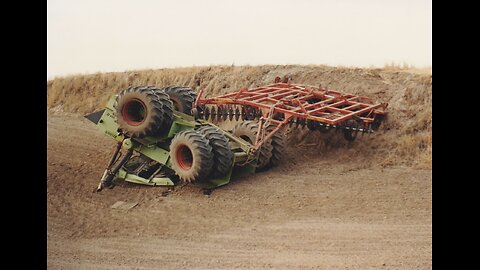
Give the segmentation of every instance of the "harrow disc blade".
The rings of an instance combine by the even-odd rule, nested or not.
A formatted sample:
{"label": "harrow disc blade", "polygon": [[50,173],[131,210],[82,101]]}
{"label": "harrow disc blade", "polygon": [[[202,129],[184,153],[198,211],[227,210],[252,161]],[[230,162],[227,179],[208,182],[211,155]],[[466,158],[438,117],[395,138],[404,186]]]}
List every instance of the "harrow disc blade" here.
{"label": "harrow disc blade", "polygon": [[322,133],[327,133],[331,131],[332,130],[331,126],[327,124],[319,123],[317,126],[317,130]]}
{"label": "harrow disc blade", "polygon": [[217,113],[215,107],[212,107],[210,113],[211,111],[211,120],[213,123],[216,119]]}
{"label": "harrow disc blade", "polygon": [[241,109],[241,117],[243,121],[245,121],[247,117],[246,116],[246,108],[242,106]]}
{"label": "harrow disc blade", "polygon": [[217,114],[216,121],[219,122],[221,121],[223,113],[224,108],[222,107],[224,106],[221,106],[217,107]]}
{"label": "harrow disc blade", "polygon": [[240,111],[238,107],[236,107],[235,112],[235,120],[238,121],[240,117]]}
{"label": "harrow disc blade", "polygon": [[307,124],[307,128],[311,131],[315,131],[316,130],[317,122],[313,120],[309,119],[307,119],[306,126]]}
{"label": "harrow disc blade", "polygon": [[205,107],[204,114],[204,118],[205,120],[209,120],[210,114],[210,109],[209,107]]}
{"label": "harrow disc blade", "polygon": [[234,111],[232,107],[230,107],[228,113],[228,117],[230,121],[232,121],[234,116]]}
{"label": "harrow disc blade", "polygon": [[228,117],[228,108],[224,107],[222,109],[222,120],[225,121]]}

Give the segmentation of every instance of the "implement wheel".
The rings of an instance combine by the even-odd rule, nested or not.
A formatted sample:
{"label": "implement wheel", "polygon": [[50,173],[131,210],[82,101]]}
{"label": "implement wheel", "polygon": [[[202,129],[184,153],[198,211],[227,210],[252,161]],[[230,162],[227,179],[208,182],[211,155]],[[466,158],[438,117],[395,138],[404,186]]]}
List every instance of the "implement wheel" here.
{"label": "implement wheel", "polygon": [[[258,123],[255,121],[245,121],[236,125],[232,132],[232,134],[245,140],[253,145],[255,141],[258,130]],[[265,141],[260,149],[260,151],[257,166],[260,169],[266,167],[269,163],[272,156],[272,140],[270,139]]]}
{"label": "implement wheel", "polygon": [[[343,132],[344,137],[347,141],[352,142],[356,139],[358,132],[358,131],[350,129],[344,129]],[[345,125],[350,128],[358,128],[359,126],[359,125],[355,120],[351,119],[349,120],[347,120]]]}
{"label": "implement wheel", "polygon": [[[272,137],[271,138],[272,152],[272,156],[270,160],[269,167],[273,167],[279,165],[281,161],[283,158],[285,151],[285,137],[284,130],[282,127],[281,129],[274,133]],[[269,126],[267,129],[268,132],[272,131],[274,128],[273,126]]]}
{"label": "implement wheel", "polygon": [[200,133],[194,130],[189,130],[178,133],[172,140],[170,147],[170,156],[172,163],[172,168],[181,180],[188,182],[205,180],[204,179],[209,175],[212,170],[213,162],[213,155],[212,148],[209,144],[209,141]]}

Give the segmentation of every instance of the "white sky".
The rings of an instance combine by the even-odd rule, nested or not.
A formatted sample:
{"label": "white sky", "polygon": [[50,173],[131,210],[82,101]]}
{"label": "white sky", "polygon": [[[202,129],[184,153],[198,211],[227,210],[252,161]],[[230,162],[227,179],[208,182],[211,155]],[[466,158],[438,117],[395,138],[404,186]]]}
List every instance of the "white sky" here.
{"label": "white sky", "polygon": [[209,65],[214,64],[256,65],[263,64],[318,64],[356,66],[383,66],[392,62],[423,67],[432,65],[432,0],[201,0],[47,0],[47,78],[62,75],[103,71],[121,71],[135,69]]}

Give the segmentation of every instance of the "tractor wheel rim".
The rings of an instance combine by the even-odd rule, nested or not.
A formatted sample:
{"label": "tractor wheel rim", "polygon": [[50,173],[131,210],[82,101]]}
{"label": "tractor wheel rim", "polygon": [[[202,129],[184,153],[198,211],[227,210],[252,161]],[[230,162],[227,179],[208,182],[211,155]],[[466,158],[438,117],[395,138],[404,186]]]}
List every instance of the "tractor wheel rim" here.
{"label": "tractor wheel rim", "polygon": [[127,102],[123,107],[121,113],[122,116],[126,123],[133,126],[138,126],[142,124],[145,120],[147,117],[147,110],[146,106],[144,102],[138,99],[131,99],[133,100]]}
{"label": "tractor wheel rim", "polygon": [[177,150],[176,153],[176,159],[178,164],[181,169],[186,171],[190,169],[192,167],[193,161],[193,156],[192,152],[188,146],[184,145],[180,145]]}

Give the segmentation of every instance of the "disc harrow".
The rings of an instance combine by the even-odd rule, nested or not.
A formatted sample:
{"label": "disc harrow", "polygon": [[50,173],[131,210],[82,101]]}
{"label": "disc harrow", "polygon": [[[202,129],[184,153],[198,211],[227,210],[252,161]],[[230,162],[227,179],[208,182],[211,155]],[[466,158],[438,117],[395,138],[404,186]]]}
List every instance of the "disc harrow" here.
{"label": "disc harrow", "polygon": [[[203,90],[199,91],[194,105],[198,113],[195,117],[214,122],[229,120],[259,120],[259,133],[254,149],[259,149],[263,142],[268,139],[281,128],[287,125],[291,128],[307,128],[312,131],[326,133],[332,130],[342,130],[345,140],[354,141],[358,133],[371,133],[378,129],[386,114],[385,110],[388,105],[387,103],[376,103],[372,98],[333,91],[326,88],[289,83],[287,79],[282,80],[277,77],[274,83],[266,86],[249,89],[245,88],[223,95],[211,98],[202,98]],[[274,126],[266,132],[267,126]]]}

